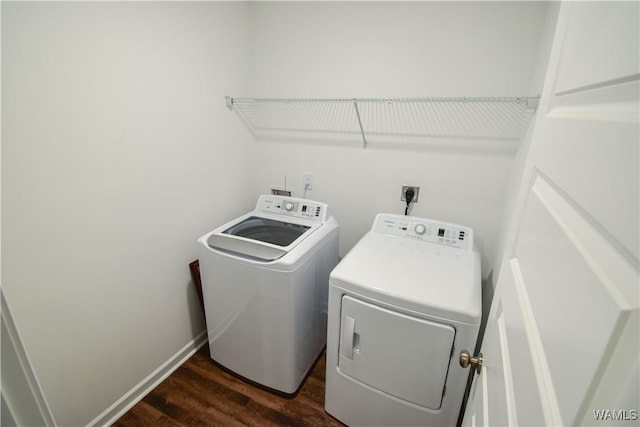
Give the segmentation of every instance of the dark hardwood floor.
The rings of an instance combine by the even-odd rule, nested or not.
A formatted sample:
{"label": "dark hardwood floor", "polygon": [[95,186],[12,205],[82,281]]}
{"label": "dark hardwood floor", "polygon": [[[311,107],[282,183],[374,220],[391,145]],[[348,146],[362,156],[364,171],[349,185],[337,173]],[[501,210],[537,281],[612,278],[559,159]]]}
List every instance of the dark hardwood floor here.
{"label": "dark hardwood floor", "polygon": [[212,362],[208,355],[208,347],[206,345],[193,356],[116,422],[115,427],[130,426],[344,426],[324,411],[325,371],[325,353],[317,360],[298,394],[293,398],[286,398],[249,384],[225,371]]}

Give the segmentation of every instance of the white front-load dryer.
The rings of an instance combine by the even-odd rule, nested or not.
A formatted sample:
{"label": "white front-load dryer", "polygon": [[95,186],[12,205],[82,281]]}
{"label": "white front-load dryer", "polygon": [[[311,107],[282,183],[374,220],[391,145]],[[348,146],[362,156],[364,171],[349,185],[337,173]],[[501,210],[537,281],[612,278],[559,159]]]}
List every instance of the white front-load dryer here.
{"label": "white front-load dryer", "polygon": [[199,259],[209,345],[211,358],[220,365],[248,380],[284,394],[294,394],[326,344],[326,335],[329,274],[338,262],[338,224],[328,211],[328,205],[319,202],[290,197],[262,195],[254,210],[209,232],[199,239],[200,254]]}
{"label": "white front-load dryer", "polygon": [[330,274],[325,407],[328,413],[349,426],[455,426],[460,412],[469,371],[461,368],[457,362],[457,354],[463,349],[474,350],[481,318],[481,288],[480,257],[473,244],[473,231],[468,227],[437,221],[399,215],[379,214],[370,230],[343,259]]}

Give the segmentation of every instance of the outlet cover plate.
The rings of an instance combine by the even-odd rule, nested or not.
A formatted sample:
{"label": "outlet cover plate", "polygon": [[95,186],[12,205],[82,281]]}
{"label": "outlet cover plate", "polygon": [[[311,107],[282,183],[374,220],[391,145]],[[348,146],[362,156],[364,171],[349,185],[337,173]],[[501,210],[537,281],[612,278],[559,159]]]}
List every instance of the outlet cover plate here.
{"label": "outlet cover plate", "polygon": [[406,201],[405,194],[407,189],[411,188],[413,189],[415,193],[412,203],[416,203],[418,202],[420,187],[411,185],[404,185],[402,186],[401,197],[401,201]]}
{"label": "outlet cover plate", "polygon": [[270,186],[270,192],[272,195],[283,196],[292,196],[293,194],[293,188],[287,186],[286,188],[283,186],[279,186],[274,185]]}

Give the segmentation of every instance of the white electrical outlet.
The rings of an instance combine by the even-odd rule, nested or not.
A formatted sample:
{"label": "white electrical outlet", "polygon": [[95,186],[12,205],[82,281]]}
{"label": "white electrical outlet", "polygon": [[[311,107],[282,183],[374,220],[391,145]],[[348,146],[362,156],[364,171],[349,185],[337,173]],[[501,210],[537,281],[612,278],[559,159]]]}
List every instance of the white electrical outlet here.
{"label": "white electrical outlet", "polygon": [[304,173],[303,176],[303,188],[305,188],[307,190],[311,190],[313,185],[313,174],[309,173]]}
{"label": "white electrical outlet", "polygon": [[420,187],[414,186],[403,185],[402,188],[401,197],[401,201],[406,201],[406,193],[407,189],[411,189],[410,188],[414,190],[414,197],[412,201],[412,203],[417,203],[420,189]]}

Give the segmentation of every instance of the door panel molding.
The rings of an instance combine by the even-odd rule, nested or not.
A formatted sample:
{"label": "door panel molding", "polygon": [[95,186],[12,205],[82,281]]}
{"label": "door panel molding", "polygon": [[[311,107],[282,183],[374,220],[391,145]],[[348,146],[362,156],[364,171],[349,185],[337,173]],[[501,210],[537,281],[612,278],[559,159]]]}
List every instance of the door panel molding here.
{"label": "door panel molding", "polygon": [[508,424],[511,426],[517,425],[518,418],[517,413],[516,399],[514,391],[514,383],[511,366],[512,366],[509,352],[510,346],[509,348],[507,329],[505,323],[505,314],[503,310],[497,318],[498,331],[498,335],[500,343],[500,347],[502,354],[502,365],[506,402]]}
{"label": "door panel molding", "polygon": [[[621,371],[633,369],[633,357],[626,360],[619,356],[616,368],[611,367],[612,360],[621,347],[637,355],[637,347],[629,337],[623,342],[622,335],[630,326],[629,319],[638,309],[638,265],[625,249],[583,209],[548,177],[535,168],[510,265],[519,304],[525,323],[542,402],[546,425],[570,424],[589,419],[585,414],[592,406],[593,398],[605,383],[612,384],[607,375],[614,377]],[[584,376],[581,372],[591,372],[591,376]],[[583,329],[589,334],[580,334]]]}
{"label": "door panel molding", "polygon": [[527,292],[523,275],[517,258],[513,258],[510,262],[511,272],[519,306],[524,322],[526,335],[532,355],[532,362],[538,387],[541,404],[546,425],[564,425],[558,403],[558,399],[556,395],[550,368],[547,359],[532,305]]}
{"label": "door panel molding", "polygon": [[640,90],[640,73],[634,75],[555,94],[551,101],[550,109],[546,115],[547,118],[558,118],[627,123],[638,123],[640,119],[638,101]]}
{"label": "door panel molding", "polygon": [[547,177],[537,169],[531,191],[542,204],[553,219],[585,260],[621,310],[630,310],[640,297],[637,281],[638,275],[638,264],[631,254],[610,235],[593,219]]}

